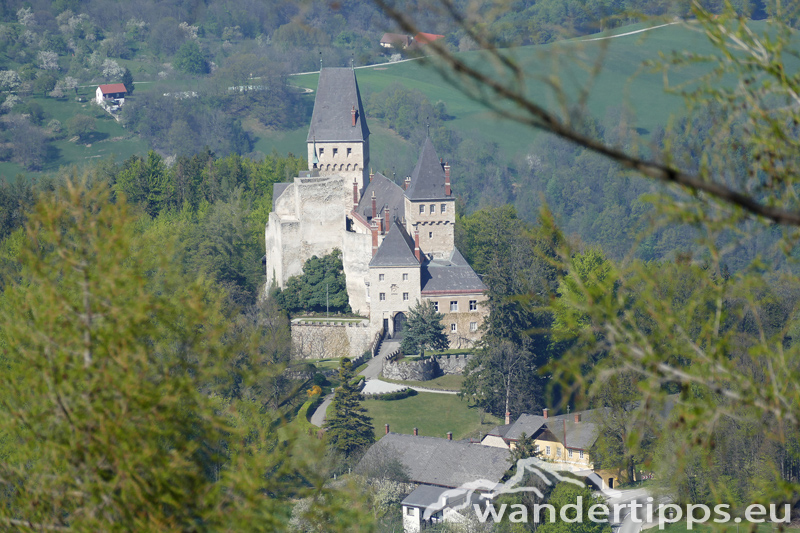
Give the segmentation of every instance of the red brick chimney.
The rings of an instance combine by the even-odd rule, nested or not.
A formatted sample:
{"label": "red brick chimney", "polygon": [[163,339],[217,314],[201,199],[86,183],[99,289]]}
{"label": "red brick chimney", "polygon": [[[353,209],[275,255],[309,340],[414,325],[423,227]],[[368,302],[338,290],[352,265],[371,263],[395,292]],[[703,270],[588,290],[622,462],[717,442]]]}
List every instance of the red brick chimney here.
{"label": "red brick chimney", "polygon": [[352,120],[352,127],[355,127],[356,125],[356,110],[354,105],[351,112]]}
{"label": "red brick chimney", "polygon": [[544,408],[543,411],[543,417],[544,419],[548,419],[548,408]]}
{"label": "red brick chimney", "polygon": [[357,208],[358,204],[358,184],[356,179],[354,177],[353,188],[353,208],[354,212]]}
{"label": "red brick chimney", "polygon": [[378,249],[378,229],[376,219],[373,218],[371,222],[370,227],[372,234],[372,256],[374,257]]}
{"label": "red brick chimney", "polygon": [[576,423],[580,423],[581,421],[581,414],[579,413],[575,413],[574,416],[574,422]]}
{"label": "red brick chimney", "polygon": [[385,230],[387,234],[391,230],[391,226],[392,217],[388,210],[388,205],[385,205],[383,210],[384,214],[385,224]]}
{"label": "red brick chimney", "polygon": [[447,432],[447,439],[451,441],[452,441],[452,432]]}
{"label": "red brick chimney", "polygon": [[418,428],[414,427],[413,430],[413,432],[414,436],[418,436]]}
{"label": "red brick chimney", "polygon": [[511,415],[510,411],[507,411],[505,414],[505,424],[507,425],[511,423],[510,421],[510,417]]}
{"label": "red brick chimney", "polygon": [[444,164],[445,180],[445,193],[446,197],[451,195],[450,172],[450,168],[449,163]]}
{"label": "red brick chimney", "polygon": [[406,191],[409,187],[411,182],[411,177],[409,176],[407,176],[404,181],[404,188]]}
{"label": "red brick chimney", "polygon": [[414,252],[417,259],[417,260],[421,262],[420,257],[421,257],[419,243],[419,233],[418,229],[415,229],[414,237],[415,247],[415,252]]}
{"label": "red brick chimney", "polygon": [[388,434],[389,432],[389,428],[390,428],[389,424],[385,424],[385,434]]}
{"label": "red brick chimney", "polygon": [[372,193],[372,219],[374,219],[377,217],[377,213],[376,196],[374,190]]}

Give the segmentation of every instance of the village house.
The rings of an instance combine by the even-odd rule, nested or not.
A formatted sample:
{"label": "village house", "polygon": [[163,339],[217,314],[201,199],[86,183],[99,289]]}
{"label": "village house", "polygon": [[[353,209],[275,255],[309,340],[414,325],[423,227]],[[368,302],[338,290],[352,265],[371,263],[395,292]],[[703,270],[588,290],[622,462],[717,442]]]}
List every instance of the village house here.
{"label": "village house", "polygon": [[109,84],[99,85],[96,90],[96,102],[101,105],[107,104],[107,103],[120,105],[124,102],[124,98],[127,92],[124,84],[120,83],[113,84]]}
{"label": "village house", "polygon": [[393,33],[384,33],[380,41],[381,47],[385,48],[406,49],[411,43],[412,39],[409,35]]}
{"label": "village house", "polygon": [[[387,433],[371,447],[359,464],[360,469],[381,457],[392,457],[402,464],[410,481],[418,486],[401,502],[404,529],[405,533],[417,533],[424,527],[445,521],[461,521],[463,516],[454,509],[466,503],[470,505],[483,503],[482,493],[491,492],[511,466],[510,455],[506,449],[495,448],[464,441],[454,441],[450,433],[446,439],[413,435],[391,433],[387,425]],[[467,490],[462,487],[480,480],[484,482],[481,489],[473,491]],[[429,516],[425,517],[426,509]]]}

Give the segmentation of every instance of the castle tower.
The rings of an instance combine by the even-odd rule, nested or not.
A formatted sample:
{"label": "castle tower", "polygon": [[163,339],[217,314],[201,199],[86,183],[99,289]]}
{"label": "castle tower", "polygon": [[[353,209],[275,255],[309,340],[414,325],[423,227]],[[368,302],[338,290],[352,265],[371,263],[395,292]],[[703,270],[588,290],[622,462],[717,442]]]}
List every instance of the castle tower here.
{"label": "castle tower", "polygon": [[405,192],[405,214],[408,233],[413,234],[418,230],[421,251],[426,255],[433,258],[450,257],[454,248],[455,199],[452,193],[450,179],[450,166],[440,160],[429,138],[425,139],[416,167],[412,174],[410,184]]}
{"label": "castle tower", "polygon": [[369,133],[354,69],[348,68],[325,68],[321,70],[312,118],[307,139],[309,170],[318,172],[320,176],[340,175],[344,177],[349,189],[354,179],[357,181],[359,192],[363,192],[369,169]]}

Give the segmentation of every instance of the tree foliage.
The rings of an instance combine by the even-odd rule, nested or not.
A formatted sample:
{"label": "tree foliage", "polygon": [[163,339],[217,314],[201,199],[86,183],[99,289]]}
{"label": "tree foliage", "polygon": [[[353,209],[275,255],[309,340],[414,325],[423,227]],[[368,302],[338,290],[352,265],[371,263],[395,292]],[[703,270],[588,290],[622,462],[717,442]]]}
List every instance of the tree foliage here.
{"label": "tree foliage", "polygon": [[349,456],[365,448],[374,442],[374,429],[371,418],[367,415],[367,411],[361,404],[363,398],[353,382],[354,372],[351,361],[347,358],[342,358],[340,365],[339,374],[341,385],[336,391],[332,404],[332,413],[325,421],[327,443],[337,451]]}
{"label": "tree foliage", "polygon": [[303,274],[299,276],[293,276],[288,279],[284,289],[279,289],[276,293],[276,300],[283,309],[292,314],[314,312],[320,313],[324,312],[347,313],[351,311],[348,301],[341,251],[335,248],[331,253],[322,257],[313,256],[304,263]]}
{"label": "tree foliage", "polygon": [[408,312],[403,332],[400,349],[403,354],[419,354],[424,357],[425,350],[446,350],[449,346],[449,341],[444,331],[444,327],[441,322],[444,317],[442,313],[437,312],[432,301],[419,302],[413,307]]}

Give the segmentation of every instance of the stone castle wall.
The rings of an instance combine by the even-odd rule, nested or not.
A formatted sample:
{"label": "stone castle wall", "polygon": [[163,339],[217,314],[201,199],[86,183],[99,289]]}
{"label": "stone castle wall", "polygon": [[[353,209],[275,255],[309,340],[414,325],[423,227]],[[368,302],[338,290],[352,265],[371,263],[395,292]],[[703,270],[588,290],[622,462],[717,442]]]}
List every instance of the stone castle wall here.
{"label": "stone castle wall", "polygon": [[293,358],[298,359],[314,359],[347,357],[354,359],[361,356],[365,351],[369,350],[373,339],[370,330],[368,321],[334,323],[336,322],[316,322],[309,320],[308,322],[302,321],[293,321],[291,325],[292,348]]}
{"label": "stone castle wall", "polygon": [[447,375],[456,375],[463,374],[463,372],[471,355],[467,354],[449,355],[445,354],[445,355],[436,356],[435,360],[441,373]]}
{"label": "stone castle wall", "polygon": [[460,354],[458,355],[442,355],[416,361],[407,361],[402,359],[396,362],[387,360],[384,364],[383,369],[383,378],[406,381],[427,381],[444,374],[449,375],[458,374],[462,374],[471,355],[465,354]]}

